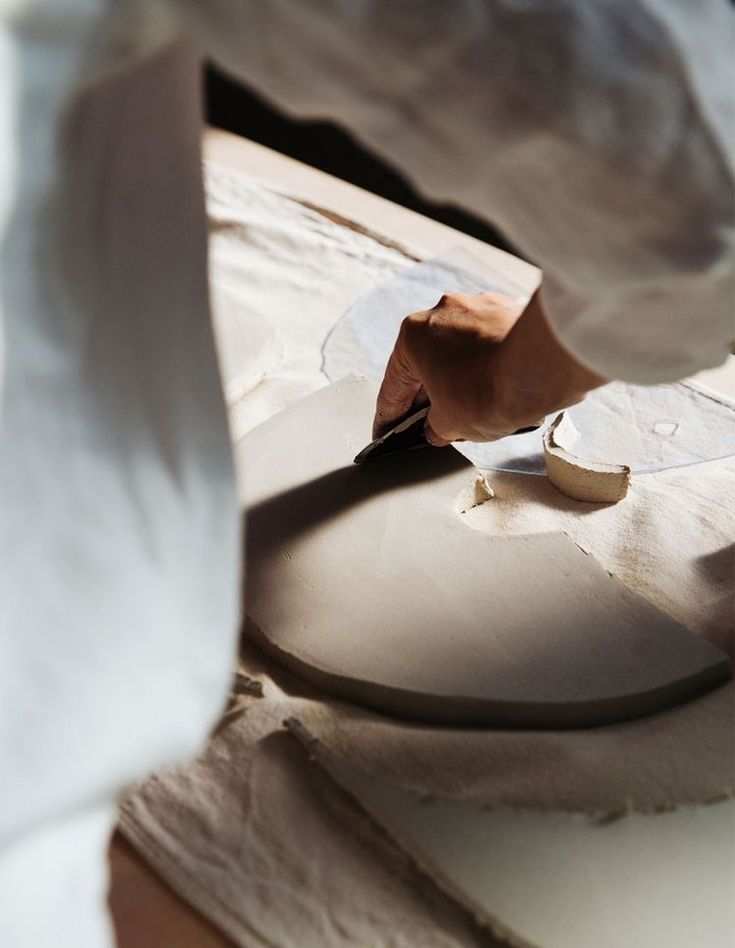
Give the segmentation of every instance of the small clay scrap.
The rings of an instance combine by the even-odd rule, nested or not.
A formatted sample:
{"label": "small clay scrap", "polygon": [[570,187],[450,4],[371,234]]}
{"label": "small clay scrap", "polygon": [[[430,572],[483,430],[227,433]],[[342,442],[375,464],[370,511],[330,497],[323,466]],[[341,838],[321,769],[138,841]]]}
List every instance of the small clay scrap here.
{"label": "small clay scrap", "polygon": [[478,473],[472,483],[461,491],[457,501],[457,506],[458,510],[461,514],[480,506],[489,500],[493,499],[495,495],[492,488],[484,475]]}
{"label": "small clay scrap", "polygon": [[568,415],[562,411],[545,432],[543,438],[545,460],[547,475],[552,484],[561,492],[572,499],[593,503],[617,503],[626,496],[631,481],[631,468],[624,465],[587,461],[572,453],[571,449],[578,439],[579,434]]}

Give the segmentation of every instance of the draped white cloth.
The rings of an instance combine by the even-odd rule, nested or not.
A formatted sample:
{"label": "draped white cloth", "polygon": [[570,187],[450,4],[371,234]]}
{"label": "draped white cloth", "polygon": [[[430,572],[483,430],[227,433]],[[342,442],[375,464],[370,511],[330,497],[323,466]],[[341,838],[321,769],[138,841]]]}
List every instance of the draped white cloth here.
{"label": "draped white cloth", "polygon": [[2,333],[0,472],[0,943],[15,946],[102,946],[111,939],[104,909],[104,850],[120,788],[155,767],[194,753],[221,707],[234,652],[239,566],[238,522],[227,428],[208,313],[205,233],[199,162],[199,52],[205,52],[292,113],[336,118],[434,197],[458,202],[496,223],[546,271],[546,303],[561,340],[584,362],[607,375],[634,381],[670,380],[722,362],[732,341],[733,191],[732,12],[724,2],[489,0],[267,0],[1,0],[0,11],[0,318]]}

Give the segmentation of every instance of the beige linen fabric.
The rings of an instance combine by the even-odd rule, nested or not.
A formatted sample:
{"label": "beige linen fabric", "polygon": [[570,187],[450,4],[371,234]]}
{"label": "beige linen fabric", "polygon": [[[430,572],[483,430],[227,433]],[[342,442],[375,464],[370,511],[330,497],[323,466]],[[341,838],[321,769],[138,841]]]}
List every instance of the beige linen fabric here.
{"label": "beige linen fabric", "polygon": [[384,948],[492,948],[497,942],[471,920],[471,916],[438,892],[347,797],[308,758],[307,754],[281,727],[283,709],[266,686],[267,697],[259,698],[241,694],[199,760],[186,767],[154,776],[123,804],[120,824],[126,836],[175,890],[244,948],[364,948],[370,944]]}
{"label": "beige linen fabric", "polygon": [[[402,873],[391,894],[368,918],[368,899],[355,906],[351,880],[380,899],[386,879],[367,846],[357,851],[346,840],[365,838],[362,819],[349,807],[322,807],[310,792],[283,789],[275,778],[276,772],[331,799],[333,792],[310,768],[296,744],[283,734],[284,723],[317,759],[342,761],[409,791],[475,805],[616,814],[718,800],[733,793],[733,697],[729,685],[683,707],[627,724],[583,731],[528,732],[439,729],[398,722],[316,693],[246,645],[243,650],[234,706],[198,763],[154,777],[131,794],[122,808],[122,830],[173,887],[242,944],[290,946],[300,925],[316,940],[300,939],[300,945],[323,944],[321,899],[334,925],[373,926],[373,943],[391,945],[389,930],[399,930],[413,918],[424,883]],[[626,583],[723,648],[731,645],[734,514],[726,501],[735,478],[735,458],[635,477],[628,499],[613,507],[580,504],[563,497],[542,476],[494,475],[495,498],[465,514],[469,527],[500,533],[563,529]],[[238,285],[247,311],[248,284],[259,297],[261,269],[277,267],[282,281],[270,285],[268,313],[277,329],[278,344],[260,385],[230,404],[240,431],[324,383],[316,353],[331,324],[370,280],[410,263],[412,255],[386,249],[375,235],[346,235],[342,227],[259,184],[215,167],[207,175],[213,234],[213,281]],[[323,242],[328,244],[339,278],[332,303],[324,308],[321,294]],[[445,914],[432,916],[438,945],[474,944]],[[305,858],[298,828],[304,822],[306,839],[323,839],[324,860],[313,850]],[[296,331],[300,339],[297,388],[280,352],[296,352]],[[313,902],[309,920],[292,887],[296,876]],[[294,308],[288,258],[297,262],[299,306]],[[267,826],[279,806],[288,814],[289,829]],[[290,221],[289,251],[283,251],[277,220]],[[332,882],[336,853],[344,862],[344,879]],[[269,862],[265,879],[260,870],[269,847],[283,864]],[[264,697],[243,697],[257,678]],[[359,288],[348,290],[353,267],[359,275]],[[719,399],[723,413],[733,411],[729,401]]]}

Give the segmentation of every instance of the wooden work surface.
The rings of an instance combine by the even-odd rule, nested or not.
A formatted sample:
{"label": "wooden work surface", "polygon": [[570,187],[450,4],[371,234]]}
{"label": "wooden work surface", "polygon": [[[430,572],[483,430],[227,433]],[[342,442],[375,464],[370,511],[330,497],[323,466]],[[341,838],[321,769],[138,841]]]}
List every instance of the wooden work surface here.
{"label": "wooden work surface", "polygon": [[[539,271],[534,267],[504,252],[361,189],[262,146],[222,131],[211,129],[205,133],[204,152],[208,160],[256,178],[285,192],[293,194],[340,217],[346,218],[415,248],[428,256],[442,255],[459,247],[471,252],[473,256],[517,283],[530,295],[538,283]],[[164,945],[175,945],[179,948],[219,948],[233,944],[170,890],[120,836],[116,835],[110,847],[111,886],[110,902],[120,948],[157,948]],[[702,381],[721,391],[735,395],[735,356],[724,367],[701,374]]]}

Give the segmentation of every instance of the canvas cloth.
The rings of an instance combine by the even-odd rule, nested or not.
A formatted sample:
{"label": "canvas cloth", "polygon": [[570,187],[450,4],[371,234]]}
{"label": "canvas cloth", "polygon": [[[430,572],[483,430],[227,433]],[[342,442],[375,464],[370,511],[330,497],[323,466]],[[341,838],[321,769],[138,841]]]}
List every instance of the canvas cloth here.
{"label": "canvas cloth", "polygon": [[[157,775],[130,794],[122,807],[122,830],[171,885],[243,945],[416,944],[409,934],[426,909],[421,878],[400,869],[387,896],[385,870],[365,842],[365,818],[353,805],[333,806],[329,781],[314,772],[293,734],[319,756],[330,754],[406,788],[467,803],[603,812],[721,799],[732,792],[732,696],[726,687],[682,709],[628,724],[581,732],[499,732],[446,730],[405,724],[331,700],[293,679],[246,645],[229,713],[196,764]],[[414,264],[416,252],[333,220],[293,198],[221,168],[209,167],[207,176],[218,342],[225,357],[230,336],[249,320],[268,320],[262,351],[248,355],[257,370],[231,364],[225,381],[251,376],[252,387],[231,388],[230,410],[235,440],[255,424],[324,384],[319,351],[330,328],[359,294],[380,279]],[[735,515],[726,501],[735,479],[735,457],[635,477],[629,497],[618,506],[584,505],[561,496],[542,476],[494,474],[495,499],[465,515],[475,528],[501,533],[564,530],[613,573],[681,621],[726,648],[730,647],[733,611],[732,566]],[[421,935],[421,944],[466,945],[492,938],[441,906],[431,915],[433,936]],[[732,402],[702,392],[699,397],[731,414]],[[694,757],[682,764],[676,746],[689,740]]]}

